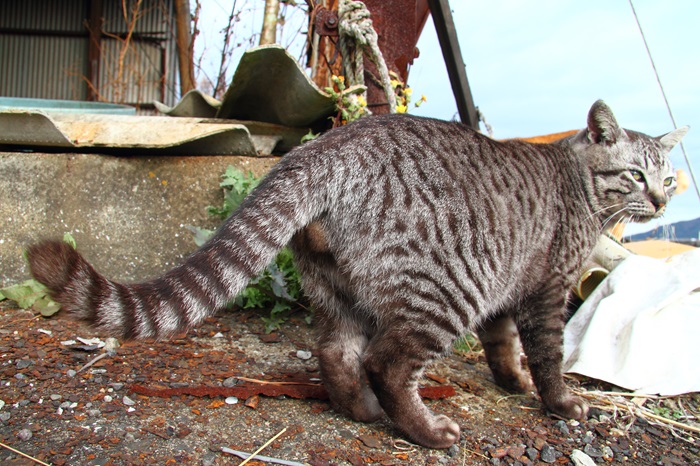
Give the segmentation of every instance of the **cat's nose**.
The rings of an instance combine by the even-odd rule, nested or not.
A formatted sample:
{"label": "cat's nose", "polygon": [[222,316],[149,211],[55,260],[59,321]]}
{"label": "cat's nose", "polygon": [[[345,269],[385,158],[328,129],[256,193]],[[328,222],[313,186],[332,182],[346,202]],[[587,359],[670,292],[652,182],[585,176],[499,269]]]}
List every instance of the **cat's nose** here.
{"label": "cat's nose", "polygon": [[664,208],[668,201],[668,199],[666,195],[655,193],[650,193],[649,199],[652,204],[657,212]]}

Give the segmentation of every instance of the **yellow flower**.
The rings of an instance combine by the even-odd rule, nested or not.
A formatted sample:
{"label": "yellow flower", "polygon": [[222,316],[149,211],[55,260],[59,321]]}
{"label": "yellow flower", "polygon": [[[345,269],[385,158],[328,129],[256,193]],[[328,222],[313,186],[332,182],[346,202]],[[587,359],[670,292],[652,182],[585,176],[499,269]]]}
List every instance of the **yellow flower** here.
{"label": "yellow flower", "polygon": [[397,113],[406,113],[407,111],[407,106],[405,105],[397,105],[396,109]]}

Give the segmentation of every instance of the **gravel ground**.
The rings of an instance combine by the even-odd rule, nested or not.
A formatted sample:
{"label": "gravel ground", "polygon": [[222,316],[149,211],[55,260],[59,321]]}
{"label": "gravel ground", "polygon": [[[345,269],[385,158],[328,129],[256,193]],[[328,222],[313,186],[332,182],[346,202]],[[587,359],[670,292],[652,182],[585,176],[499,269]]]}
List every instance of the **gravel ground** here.
{"label": "gravel ground", "polygon": [[[0,442],[34,458],[28,459],[5,448],[0,448],[1,465],[32,465],[36,460],[55,465],[87,465],[178,464],[211,465],[239,464],[242,460],[221,448],[252,452],[284,430],[261,454],[266,456],[309,465],[412,464],[458,465],[601,464],[677,465],[700,464],[698,433],[650,421],[620,407],[628,398],[592,399],[598,406],[586,422],[566,421],[548,417],[535,396],[512,396],[495,387],[481,353],[454,354],[428,369],[424,385],[436,387],[433,394],[452,395],[427,402],[432,409],[455,418],[463,430],[460,443],[445,451],[425,449],[406,443],[387,420],[368,425],[354,422],[332,410],[317,389],[318,366],[313,353],[313,332],[301,317],[291,319],[278,334],[266,335],[258,314],[250,312],[229,313],[207,321],[203,327],[166,342],[129,342],[110,350],[77,339],[97,337],[89,329],[59,316],[44,320],[3,301],[0,305]],[[683,423],[697,426],[700,397],[696,394],[668,400],[650,400],[657,412],[675,412]],[[263,396],[240,391],[281,387],[270,381],[294,381],[306,384],[281,386],[286,395]],[[570,380],[571,385],[579,390],[610,389],[594,382]]]}

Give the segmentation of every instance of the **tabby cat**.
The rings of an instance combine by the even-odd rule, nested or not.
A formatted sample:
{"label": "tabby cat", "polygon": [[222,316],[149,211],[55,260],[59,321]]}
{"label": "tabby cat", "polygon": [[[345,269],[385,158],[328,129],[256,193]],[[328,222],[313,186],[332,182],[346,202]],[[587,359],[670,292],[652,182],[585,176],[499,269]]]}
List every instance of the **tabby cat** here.
{"label": "tabby cat", "polygon": [[502,387],[522,393],[533,385],[520,364],[519,349],[522,342],[534,384],[546,408],[565,418],[585,418],[588,406],[568,391],[561,374],[562,316],[575,275],[603,230],[619,221],[646,221],[662,214],[676,184],[667,154],[687,131],[686,127],[656,138],[620,128],[608,105],[598,100],[589,111],[587,128],[557,143],[536,145],[520,141],[497,142],[457,123],[400,115],[371,117],[334,130],[286,155],[205,245],[172,270],[148,282],[126,285],[104,278],[70,246],[56,240],[30,246],[28,256],[33,275],[51,290],[51,294],[69,313],[96,326],[100,331],[124,338],[164,338],[198,324],[221,309],[288,243],[293,249],[305,290],[314,304],[318,331],[318,355],[324,383],[334,407],[359,421],[372,422],[386,414],[407,437],[426,447],[447,448],[459,439],[460,427],[446,416],[433,414],[418,397],[417,384],[427,363],[449,352],[454,341],[471,328],[479,331],[494,378]]}

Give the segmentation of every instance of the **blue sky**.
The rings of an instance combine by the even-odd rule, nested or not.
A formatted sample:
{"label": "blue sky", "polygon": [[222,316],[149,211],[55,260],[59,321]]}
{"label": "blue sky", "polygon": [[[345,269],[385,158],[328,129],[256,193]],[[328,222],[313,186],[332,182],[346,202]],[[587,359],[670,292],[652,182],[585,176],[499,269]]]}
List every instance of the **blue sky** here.
{"label": "blue sky", "polygon": [[[628,0],[451,0],[451,6],[474,100],[494,129],[494,137],[502,138],[537,135],[584,127],[590,104],[601,97],[611,106],[622,126],[655,135],[665,134],[673,128]],[[691,130],[684,140],[685,148],[699,178],[700,171],[700,0],[633,0],[678,126],[691,125]],[[429,101],[411,113],[451,120],[457,111],[432,21],[428,20],[418,45],[421,53],[410,71],[409,84],[417,95],[425,94]],[[201,29],[196,45],[204,69],[217,69],[220,56],[221,31],[226,24],[233,0],[202,0]],[[662,224],[700,217],[700,199],[692,187],[671,202],[663,219],[655,223],[628,226],[626,233],[644,231]],[[247,10],[235,28],[237,40],[246,39],[261,29],[263,0],[238,0],[237,5]],[[278,41],[295,56],[301,56],[304,37],[298,33],[306,30],[304,15],[297,12],[287,22]],[[677,147],[672,154],[673,165],[687,171],[687,163]],[[228,75],[232,74],[247,42],[236,49]]]}
{"label": "blue sky", "polygon": [[[587,110],[595,100],[602,98],[610,105],[622,126],[655,135],[671,131],[673,127],[628,0],[540,0],[536,1],[498,0],[451,0],[451,6],[474,100],[492,126],[496,138],[530,136],[585,127]],[[671,0],[666,2],[635,0],[634,4],[677,124],[692,126],[684,141],[684,146],[697,175],[700,176],[700,3],[694,0]],[[429,101],[412,113],[446,119],[454,118],[456,109],[433,25],[429,19],[419,42],[420,56],[410,71],[409,82],[417,95],[425,94]],[[700,200],[692,187],[672,200],[664,218],[657,223],[628,226],[626,233],[643,231],[661,224],[700,217]],[[687,171],[687,165],[680,149],[672,151],[673,165]]]}

